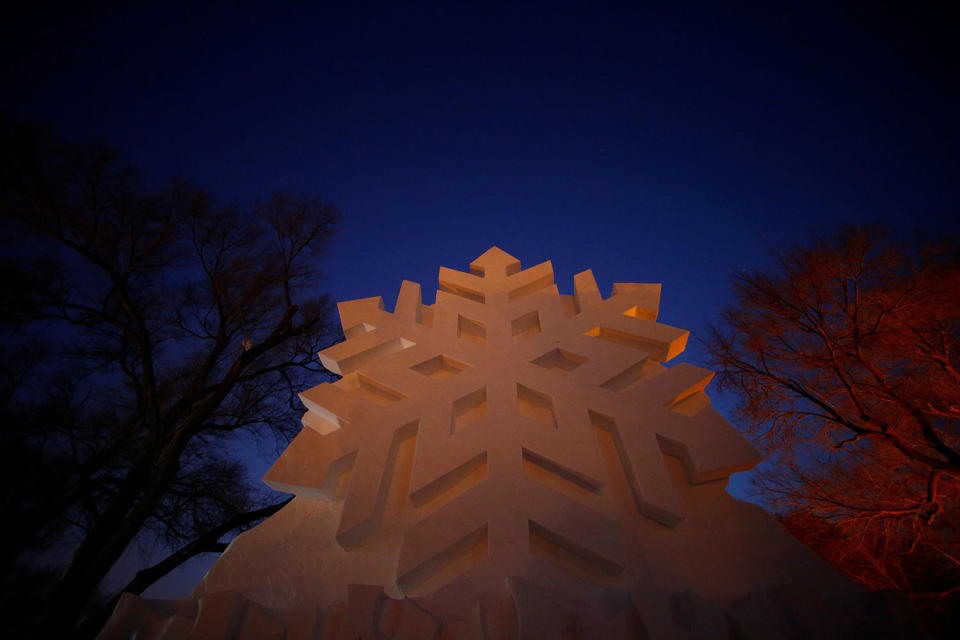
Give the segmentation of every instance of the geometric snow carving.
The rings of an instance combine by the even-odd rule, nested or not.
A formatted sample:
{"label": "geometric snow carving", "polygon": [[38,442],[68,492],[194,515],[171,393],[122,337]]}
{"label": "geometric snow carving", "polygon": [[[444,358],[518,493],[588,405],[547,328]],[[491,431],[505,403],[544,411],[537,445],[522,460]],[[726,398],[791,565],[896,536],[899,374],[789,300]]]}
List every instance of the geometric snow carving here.
{"label": "geometric snow carving", "polygon": [[[756,465],[760,456],[710,405],[703,392],[713,373],[684,363],[668,368],[660,364],[683,352],[689,332],[656,322],[660,285],[616,284],[610,297],[603,299],[590,270],[575,276],[573,297],[558,294],[550,261],[522,271],[518,260],[494,246],[470,264],[469,274],[441,267],[436,304],[423,306],[419,285],[404,281],[393,313],[386,311],[381,298],[355,300],[338,305],[346,340],[320,353],[324,365],[344,378],[303,391],[304,429],[263,479],[273,488],[312,498],[336,500],[341,477],[350,472],[335,539],[346,550],[363,544],[380,526],[397,448],[406,438],[417,437],[408,489],[413,506],[442,501],[442,505],[406,522],[395,576],[400,589],[414,593],[459,557],[470,557],[510,576],[535,552],[563,566],[564,553],[614,576],[622,569],[622,543],[606,515],[546,485],[530,465],[588,493],[599,491],[606,479],[594,430],[609,432],[638,513],[670,528],[685,517],[663,455],[681,459],[691,484],[714,480]],[[467,487],[461,479],[472,474],[475,482]],[[484,466],[484,476],[471,472]]]}
{"label": "geometric snow carving", "polygon": [[908,615],[863,626],[887,605],[869,599],[757,507],[732,499],[717,480],[754,465],[760,456],[711,407],[704,389],[713,374],[690,364],[664,365],[683,350],[689,333],[656,321],[660,287],[653,284],[617,284],[604,300],[589,270],[574,276],[574,295],[559,295],[549,261],[523,271],[518,260],[494,247],[475,260],[468,273],[442,268],[436,304],[423,306],[418,285],[404,281],[392,314],[374,297],[339,304],[345,341],[321,352],[322,363],[343,378],[302,392],[304,428],[264,477],[269,486],[298,496],[263,523],[235,539],[187,600],[168,602],[123,596],[101,640],[200,638],[424,639],[645,638],[652,640],[804,637],[829,638],[903,636],[917,625]]}

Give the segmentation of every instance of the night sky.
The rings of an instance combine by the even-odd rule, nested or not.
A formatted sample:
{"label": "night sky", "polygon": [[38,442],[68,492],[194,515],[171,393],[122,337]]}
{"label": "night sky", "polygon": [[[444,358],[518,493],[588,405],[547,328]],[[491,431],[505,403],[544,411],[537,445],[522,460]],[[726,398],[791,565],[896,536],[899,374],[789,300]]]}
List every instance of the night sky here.
{"label": "night sky", "polygon": [[[468,262],[495,244],[530,266],[552,259],[561,293],[572,293],[572,274],[591,267],[605,296],[614,281],[663,282],[660,321],[702,333],[728,296],[731,273],[768,264],[770,252],[847,222],[881,223],[899,233],[959,231],[960,28],[947,3],[904,3],[892,10],[861,3],[666,4],[668,8],[637,7],[635,3],[514,3],[280,2],[259,5],[207,2],[175,9],[170,3],[40,3],[0,14],[4,90],[0,110],[47,125],[64,138],[113,144],[156,185],[179,173],[226,201],[248,202],[278,189],[319,194],[344,212],[342,232],[332,243],[320,288],[339,300],[381,295],[391,309],[403,278],[422,283],[426,303],[432,303],[439,265],[467,270]],[[147,595],[180,596],[204,573],[197,568]],[[702,364],[703,352],[693,340],[683,359]]]}

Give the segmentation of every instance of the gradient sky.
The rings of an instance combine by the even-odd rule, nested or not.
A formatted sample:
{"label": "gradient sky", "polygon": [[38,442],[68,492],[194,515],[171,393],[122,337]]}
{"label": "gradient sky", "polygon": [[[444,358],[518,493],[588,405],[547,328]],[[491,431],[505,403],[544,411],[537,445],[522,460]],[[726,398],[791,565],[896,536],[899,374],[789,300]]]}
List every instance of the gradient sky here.
{"label": "gradient sky", "polygon": [[[332,243],[321,288],[339,300],[379,295],[392,307],[402,279],[419,281],[430,304],[440,265],[466,270],[469,261],[495,244],[530,266],[551,258],[561,292],[572,293],[572,274],[591,267],[605,296],[614,281],[662,282],[661,321],[701,334],[727,297],[732,272],[764,266],[771,251],[848,222],[880,222],[902,235],[959,230],[960,36],[947,2],[903,4],[895,10],[864,3],[666,3],[667,9],[624,3],[476,3],[330,2],[218,3],[47,3],[39,2],[0,14],[4,90],[0,110],[46,124],[67,139],[108,141],[158,183],[180,173],[227,201],[250,201],[278,189],[319,194],[344,212],[343,232]],[[181,596],[204,572],[194,572],[151,593]],[[694,341],[682,359],[703,363],[702,351]]]}

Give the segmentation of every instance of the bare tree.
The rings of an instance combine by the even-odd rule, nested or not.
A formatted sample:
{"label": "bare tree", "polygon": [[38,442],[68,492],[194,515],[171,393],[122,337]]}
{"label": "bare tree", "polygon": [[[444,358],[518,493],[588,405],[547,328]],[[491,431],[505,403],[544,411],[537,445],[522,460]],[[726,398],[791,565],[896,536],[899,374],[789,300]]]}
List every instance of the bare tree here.
{"label": "bare tree", "polygon": [[[335,338],[329,323],[330,302],[316,291],[320,279],[317,264],[337,226],[339,213],[315,197],[278,194],[247,207],[219,206],[204,192],[180,181],[157,193],[146,190],[136,174],[107,149],[63,145],[30,128],[6,126],[0,207],[5,240],[2,273],[5,287],[0,309],[5,350],[2,441],[6,546],[1,557],[8,582],[60,548],[73,548],[55,577],[46,581],[36,638],[95,633],[110,608],[88,608],[105,575],[137,538],[161,542],[171,555],[135,576],[127,588],[138,593],[191,556],[223,548],[225,536],[248,528],[286,503],[256,490],[227,446],[243,434],[287,440],[297,428],[296,389],[304,387],[303,375],[325,373],[314,354]],[[4,609],[18,605],[8,598]]]}
{"label": "bare tree", "polygon": [[833,238],[783,252],[772,269],[739,274],[734,280],[734,300],[706,341],[722,387],[739,392],[741,419],[775,462],[759,483],[772,505],[784,513],[787,526],[855,579],[872,588],[900,588],[934,603],[955,602],[960,588],[960,348],[960,256],[954,246],[927,244],[917,251],[893,241],[877,230],[846,228]]}

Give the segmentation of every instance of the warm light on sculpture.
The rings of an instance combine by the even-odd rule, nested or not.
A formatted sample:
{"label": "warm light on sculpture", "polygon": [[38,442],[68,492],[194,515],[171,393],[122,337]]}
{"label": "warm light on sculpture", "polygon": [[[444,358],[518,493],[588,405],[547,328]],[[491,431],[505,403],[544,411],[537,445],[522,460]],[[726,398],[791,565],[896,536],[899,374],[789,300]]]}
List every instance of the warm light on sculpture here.
{"label": "warm light on sculpture", "polygon": [[[663,365],[684,351],[689,332],[656,322],[660,284],[619,284],[603,299],[590,270],[574,277],[574,295],[560,295],[549,262],[523,270],[518,260],[494,246],[471,263],[469,274],[441,267],[436,304],[423,306],[419,285],[404,281],[392,314],[378,297],[340,303],[339,310],[346,340],[321,352],[321,362],[342,379],[303,391],[303,429],[263,479],[272,488],[298,496],[289,506],[232,543],[189,600],[167,604],[126,597],[102,637],[125,637],[127,631],[170,628],[170,638],[243,629],[263,637],[312,638],[481,638],[574,637],[727,638],[732,623],[746,637],[792,616],[815,633],[835,632],[814,614],[828,603],[856,597],[858,590],[785,533],[765,512],[726,495],[724,479],[759,462],[758,453],[712,408],[704,390],[713,374],[690,364]],[[767,610],[773,601],[790,604],[776,615]]]}

